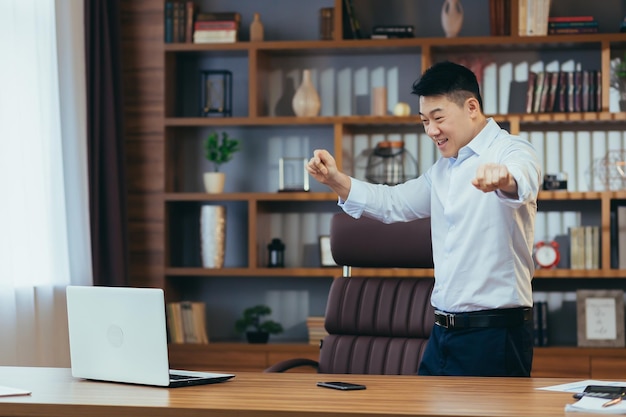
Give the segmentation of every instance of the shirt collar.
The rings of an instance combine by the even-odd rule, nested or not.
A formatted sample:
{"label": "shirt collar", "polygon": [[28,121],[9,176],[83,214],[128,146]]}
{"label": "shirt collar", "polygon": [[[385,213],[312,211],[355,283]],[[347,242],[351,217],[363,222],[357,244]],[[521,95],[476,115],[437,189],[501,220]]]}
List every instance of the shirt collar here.
{"label": "shirt collar", "polygon": [[450,165],[453,165],[458,162],[461,162],[473,154],[480,155],[490,146],[500,129],[499,125],[492,118],[488,118],[485,127],[465,146],[459,149],[458,157],[450,157],[449,160]]}

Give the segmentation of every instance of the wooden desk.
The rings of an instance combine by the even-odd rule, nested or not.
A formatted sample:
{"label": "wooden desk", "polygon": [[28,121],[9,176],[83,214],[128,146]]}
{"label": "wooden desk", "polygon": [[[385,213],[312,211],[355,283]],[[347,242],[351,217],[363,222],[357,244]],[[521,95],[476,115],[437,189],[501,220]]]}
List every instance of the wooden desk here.
{"label": "wooden desk", "polygon": [[[0,367],[0,385],[32,390],[32,396],[0,397],[0,416],[77,417],[153,417],[246,416],[269,417],[308,416],[341,417],[402,415],[411,416],[470,416],[537,417],[564,416],[564,405],[573,401],[571,394],[538,390],[534,388],[576,381],[571,379],[471,378],[400,376],[293,374],[239,373],[233,380],[220,384],[170,389],[79,380],[72,378],[69,369],[45,368]],[[316,387],[315,382],[322,380],[341,380],[366,384],[367,390],[345,392]],[[583,417],[582,413],[571,413],[575,417]]]}

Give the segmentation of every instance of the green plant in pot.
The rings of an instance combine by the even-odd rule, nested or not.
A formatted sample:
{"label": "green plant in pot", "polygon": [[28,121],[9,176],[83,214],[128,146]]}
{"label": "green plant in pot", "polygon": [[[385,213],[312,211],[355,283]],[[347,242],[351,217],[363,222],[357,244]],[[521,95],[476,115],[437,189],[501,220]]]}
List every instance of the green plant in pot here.
{"label": "green plant in pot", "polygon": [[225,174],[220,171],[221,166],[233,159],[234,154],[240,150],[240,144],[239,140],[229,137],[228,132],[221,132],[221,140],[219,132],[211,132],[204,142],[205,157],[213,166],[213,171],[204,173],[204,182],[205,188],[208,193],[220,193],[224,190]]}
{"label": "green plant in pot", "polygon": [[263,320],[262,318],[271,314],[271,308],[265,305],[257,305],[246,309],[245,309],[241,318],[236,321],[235,326],[236,331],[240,333],[246,333],[246,336],[249,343],[266,343],[269,339],[270,334],[281,334],[284,330],[281,324],[272,320]]}

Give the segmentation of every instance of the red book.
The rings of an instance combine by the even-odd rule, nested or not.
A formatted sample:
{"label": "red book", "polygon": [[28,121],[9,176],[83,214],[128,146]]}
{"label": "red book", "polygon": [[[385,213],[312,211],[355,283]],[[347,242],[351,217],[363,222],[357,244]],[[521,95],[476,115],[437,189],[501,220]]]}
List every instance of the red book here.
{"label": "red book", "polygon": [[550,23],[557,22],[589,22],[594,20],[593,16],[552,16],[548,18],[548,22]]}
{"label": "red book", "polygon": [[194,24],[194,30],[234,30],[238,29],[238,23],[235,21],[196,21]]}

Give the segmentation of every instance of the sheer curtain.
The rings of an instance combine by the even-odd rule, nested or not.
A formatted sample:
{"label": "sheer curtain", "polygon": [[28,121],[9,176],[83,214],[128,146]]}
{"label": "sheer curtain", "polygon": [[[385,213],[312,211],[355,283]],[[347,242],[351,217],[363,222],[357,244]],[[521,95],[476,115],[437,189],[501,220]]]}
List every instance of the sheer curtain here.
{"label": "sheer curtain", "polygon": [[92,280],[90,251],[86,153],[83,2],[70,0],[1,0],[0,5],[0,54],[3,58],[0,75],[0,365],[43,366],[69,366],[65,309],[65,286],[69,284],[90,284]]}

